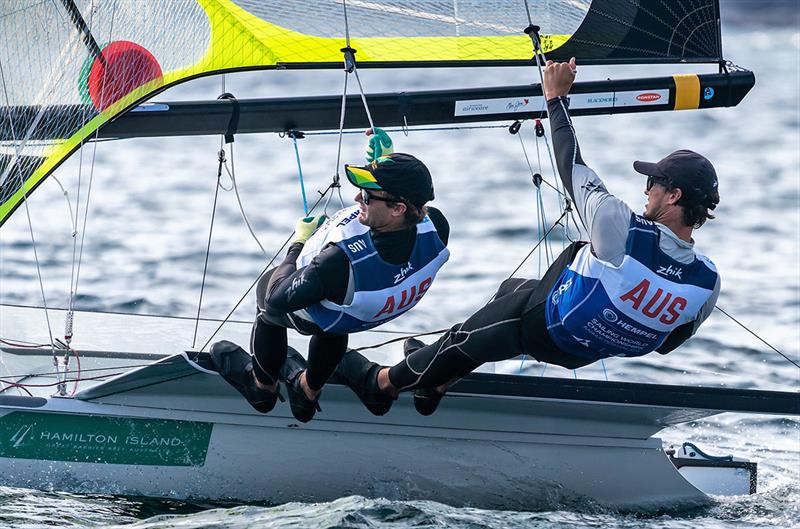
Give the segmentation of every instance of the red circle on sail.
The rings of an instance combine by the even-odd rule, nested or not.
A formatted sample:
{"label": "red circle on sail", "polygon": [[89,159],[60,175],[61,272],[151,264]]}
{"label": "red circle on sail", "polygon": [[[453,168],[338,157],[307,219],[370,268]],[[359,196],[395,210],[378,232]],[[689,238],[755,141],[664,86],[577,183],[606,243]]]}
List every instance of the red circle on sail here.
{"label": "red circle on sail", "polygon": [[162,70],[154,56],[147,50],[138,44],[128,41],[114,41],[103,48],[102,55],[105,60],[105,64],[97,57],[93,62],[88,80],[89,94],[95,107],[102,111],[135,89],[149,82],[162,77]]}

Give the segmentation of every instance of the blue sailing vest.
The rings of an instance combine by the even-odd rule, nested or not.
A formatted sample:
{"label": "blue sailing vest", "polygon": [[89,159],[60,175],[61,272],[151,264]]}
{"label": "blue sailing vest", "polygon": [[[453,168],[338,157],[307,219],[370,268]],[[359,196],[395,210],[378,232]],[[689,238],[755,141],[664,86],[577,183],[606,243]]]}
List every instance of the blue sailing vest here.
{"label": "blue sailing vest", "polygon": [[548,331],[553,341],[562,351],[578,356],[595,360],[611,356],[640,356],[653,351],[663,343],[669,333],[680,325],[695,320],[702,307],[712,295],[718,276],[714,263],[695,251],[696,258],[689,264],[676,261],[661,250],[659,244],[660,230],[654,223],[632,213],[627,239],[625,255],[621,264],[616,267],[595,257],[589,245],[582,247],[570,265],[561,274],[547,296],[546,319]]}
{"label": "blue sailing vest", "polygon": [[312,321],[326,332],[342,334],[367,330],[387,322],[406,312],[420,301],[431,285],[437,272],[449,258],[449,252],[440,239],[432,222],[427,216],[418,224],[416,241],[408,262],[400,265],[394,265],[383,260],[379,255],[370,236],[369,228],[357,221],[360,208],[355,206],[338,211],[309,239],[298,258],[298,268],[307,265],[326,246],[331,243],[336,244],[346,255],[350,263],[350,277],[348,285],[348,292],[342,306],[326,300],[292,314]]}

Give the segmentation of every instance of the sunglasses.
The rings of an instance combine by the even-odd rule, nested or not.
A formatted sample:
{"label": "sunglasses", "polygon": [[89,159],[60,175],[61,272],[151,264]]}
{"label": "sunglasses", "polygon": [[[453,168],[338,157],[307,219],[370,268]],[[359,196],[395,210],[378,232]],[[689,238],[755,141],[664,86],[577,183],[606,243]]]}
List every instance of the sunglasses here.
{"label": "sunglasses", "polygon": [[399,198],[390,196],[388,197],[383,197],[371,194],[365,189],[361,188],[360,191],[362,201],[365,205],[369,205],[371,201],[378,201],[390,203],[404,203],[405,201]]}
{"label": "sunglasses", "polygon": [[655,176],[648,176],[646,186],[646,190],[650,191],[655,184],[658,184],[670,189],[672,188],[672,182],[668,179],[663,178]]}

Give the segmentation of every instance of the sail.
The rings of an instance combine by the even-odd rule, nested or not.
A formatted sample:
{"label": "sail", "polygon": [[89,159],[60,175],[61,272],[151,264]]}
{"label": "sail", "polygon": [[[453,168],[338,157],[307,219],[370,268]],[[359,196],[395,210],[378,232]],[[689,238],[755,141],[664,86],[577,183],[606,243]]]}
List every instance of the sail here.
{"label": "sail", "polygon": [[64,160],[108,122],[145,99],[179,82],[214,73],[265,68],[340,68],[347,34],[361,67],[513,65],[531,64],[532,42],[523,30],[531,24],[539,27],[542,47],[550,59],[563,60],[575,55],[581,63],[713,62],[721,60],[718,0],[693,0],[687,3],[664,0],[502,0],[254,0],[54,0],[48,1],[4,0],[0,4],[0,216],[0,224]]}

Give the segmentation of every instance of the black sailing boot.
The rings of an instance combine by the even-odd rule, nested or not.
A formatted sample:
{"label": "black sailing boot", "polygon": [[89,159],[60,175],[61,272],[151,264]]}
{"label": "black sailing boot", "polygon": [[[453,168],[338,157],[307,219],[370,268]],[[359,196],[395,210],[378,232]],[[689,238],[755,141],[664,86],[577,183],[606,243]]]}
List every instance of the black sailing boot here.
{"label": "black sailing boot", "polygon": [[223,378],[243,395],[251,406],[261,413],[267,413],[273,409],[278,399],[283,400],[278,387],[274,393],[257,387],[254,378],[252,357],[241,347],[231,342],[223,340],[212,345],[210,349],[211,360],[216,369]]}
{"label": "black sailing boot", "polygon": [[322,411],[318,403],[319,396],[313,400],[309,399],[306,395],[300,384],[300,377],[302,373],[306,368],[306,362],[304,358],[293,350],[289,350],[286,359],[279,373],[280,379],[284,381],[286,386],[292,413],[295,419],[303,423],[307,423],[312,419],[317,411]]}
{"label": "black sailing boot", "polygon": [[[422,416],[429,416],[435,412],[445,393],[441,393],[435,388],[421,388],[413,391],[413,400],[415,408]],[[404,345],[404,354],[406,357],[418,349],[427,345],[423,342],[413,337],[405,340]]]}
{"label": "black sailing boot", "polygon": [[382,416],[388,412],[396,398],[390,396],[380,390],[377,379],[378,373],[383,366],[369,360],[359,353],[353,350],[348,350],[345,354],[337,367],[335,374],[342,381],[352,390],[370,412],[377,416]]}

